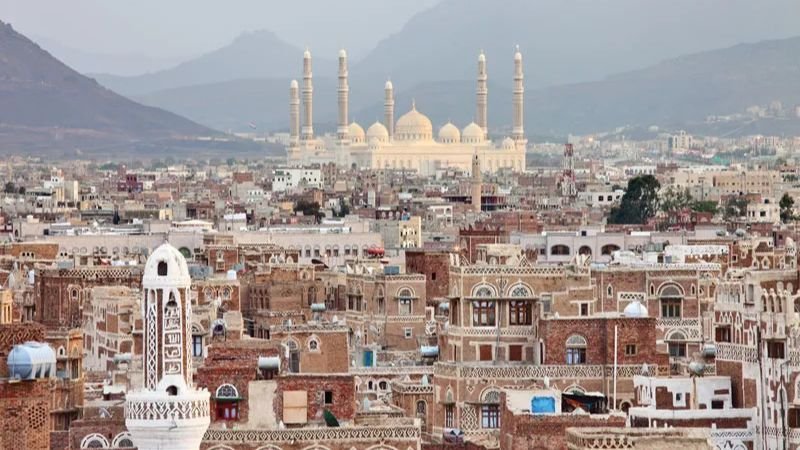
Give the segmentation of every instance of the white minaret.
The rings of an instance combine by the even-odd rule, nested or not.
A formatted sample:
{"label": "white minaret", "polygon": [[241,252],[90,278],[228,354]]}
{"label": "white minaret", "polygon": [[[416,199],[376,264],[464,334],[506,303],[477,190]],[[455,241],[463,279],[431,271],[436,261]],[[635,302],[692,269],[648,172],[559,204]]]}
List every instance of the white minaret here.
{"label": "white minaret", "polygon": [[290,146],[294,147],[298,145],[300,128],[300,105],[299,88],[297,80],[292,80],[290,84]]}
{"label": "white minaret", "polygon": [[312,63],[310,50],[306,49],[304,53],[303,66],[303,84],[302,93],[304,118],[301,133],[302,140],[310,140],[314,138],[313,123],[313,94],[312,71]]}
{"label": "white minaret", "polygon": [[337,136],[340,142],[346,141],[348,138],[349,125],[348,114],[349,92],[348,79],[347,56],[346,52],[343,48],[339,53],[338,88],[338,119]]}
{"label": "white minaret", "polygon": [[392,140],[394,135],[394,107],[395,103],[393,91],[393,85],[391,81],[387,80],[385,87],[384,117],[384,124],[388,132],[389,139]]}
{"label": "white minaret", "polygon": [[192,382],[190,343],[192,314],[189,296],[191,282],[186,261],[182,254],[168,243],[164,243],[153,252],[146,262],[142,284],[143,297],[141,302],[143,335],[143,385],[140,389],[128,392],[125,404],[125,423],[138,450],[198,450],[205,432],[210,424],[209,391],[195,388]]}
{"label": "white minaret", "polygon": [[512,138],[516,141],[522,141],[525,139],[524,130],[524,88],[523,79],[524,81],[522,56],[518,45],[514,57],[514,76],[513,99],[513,121]]}
{"label": "white minaret", "polygon": [[481,51],[478,58],[478,71],[476,97],[476,116],[477,124],[482,128],[484,135],[484,139],[488,139],[488,93],[486,63],[486,58],[484,52]]}

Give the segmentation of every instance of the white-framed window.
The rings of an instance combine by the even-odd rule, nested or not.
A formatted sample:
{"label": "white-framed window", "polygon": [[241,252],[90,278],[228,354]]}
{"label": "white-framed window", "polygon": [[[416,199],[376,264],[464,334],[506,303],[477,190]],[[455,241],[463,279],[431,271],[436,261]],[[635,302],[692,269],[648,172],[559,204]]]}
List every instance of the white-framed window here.
{"label": "white-framed window", "polygon": [[413,329],[409,327],[405,327],[407,328],[404,328],[404,335],[405,339],[409,339],[413,338]]}

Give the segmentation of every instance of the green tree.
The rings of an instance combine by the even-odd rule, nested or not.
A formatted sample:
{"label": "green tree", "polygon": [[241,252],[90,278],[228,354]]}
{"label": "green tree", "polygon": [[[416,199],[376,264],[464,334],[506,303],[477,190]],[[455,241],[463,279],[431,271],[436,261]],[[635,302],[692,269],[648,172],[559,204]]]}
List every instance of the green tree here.
{"label": "green tree", "polygon": [[626,191],[621,200],[619,206],[612,208],[609,217],[609,223],[620,224],[644,224],[654,216],[659,207],[659,200],[658,193],[661,185],[653,175],[642,175],[629,180]]}
{"label": "green tree", "polygon": [[670,187],[661,192],[660,197],[660,210],[667,213],[678,211],[691,206],[693,202],[693,199],[688,189],[680,190]]}
{"label": "green tree", "polygon": [[787,223],[795,219],[793,208],[795,202],[793,198],[788,193],[784,193],[779,202],[780,210],[780,216],[782,222]]}
{"label": "green tree", "polygon": [[710,200],[699,200],[695,201],[691,204],[691,209],[696,212],[706,212],[714,214],[718,212],[718,203]]}
{"label": "green tree", "polygon": [[15,184],[13,182],[9,181],[8,183],[7,181],[4,187],[4,192],[7,193],[16,193],[17,191]]}
{"label": "green tree", "polygon": [[231,167],[236,164],[236,159],[232,157],[230,157],[226,159],[226,164],[230,167]]}
{"label": "green tree", "polygon": [[314,216],[318,222],[323,216],[324,218],[324,213],[320,211],[320,204],[317,202],[313,202],[306,200],[298,200],[295,204],[293,209],[295,213],[300,212],[306,216]]}

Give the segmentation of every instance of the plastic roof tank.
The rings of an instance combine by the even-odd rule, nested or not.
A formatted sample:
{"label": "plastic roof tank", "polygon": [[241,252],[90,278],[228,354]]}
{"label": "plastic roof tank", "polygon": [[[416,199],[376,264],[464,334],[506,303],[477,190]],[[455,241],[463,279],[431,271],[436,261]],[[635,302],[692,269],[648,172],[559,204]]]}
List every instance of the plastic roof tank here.
{"label": "plastic roof tank", "polygon": [[8,356],[7,361],[9,373],[9,378],[28,380],[51,378],[55,377],[56,371],[56,355],[52,348],[46,344],[35,342],[28,342],[14,346]]}

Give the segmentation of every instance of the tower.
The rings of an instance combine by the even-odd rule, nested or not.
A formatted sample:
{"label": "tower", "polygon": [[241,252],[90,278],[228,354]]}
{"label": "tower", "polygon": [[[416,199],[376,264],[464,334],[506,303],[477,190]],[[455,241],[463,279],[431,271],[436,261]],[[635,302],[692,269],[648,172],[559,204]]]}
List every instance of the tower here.
{"label": "tower", "polygon": [[339,53],[338,88],[338,118],[337,137],[340,142],[345,142],[348,138],[349,125],[348,116],[349,91],[348,80],[347,57],[346,51],[343,48]]}
{"label": "tower", "polygon": [[292,147],[296,147],[299,143],[300,121],[300,106],[299,89],[297,80],[292,80],[290,84],[290,100],[289,104],[290,108],[290,141],[289,145]]}
{"label": "tower", "polygon": [[476,116],[477,124],[482,128],[484,135],[484,139],[488,139],[488,93],[486,65],[486,60],[484,52],[482,50],[478,58],[478,70],[476,96]]}
{"label": "tower", "polygon": [[387,80],[385,87],[384,117],[384,124],[388,132],[389,140],[392,140],[394,136],[394,103],[393,85],[391,81]]}
{"label": "tower", "polygon": [[313,102],[312,63],[310,51],[308,49],[304,52],[303,67],[303,85],[302,92],[304,117],[301,135],[302,140],[310,140],[314,138],[313,123]]}
{"label": "tower", "polygon": [[475,153],[472,160],[471,203],[472,203],[473,211],[477,212],[481,212],[482,182],[482,176],[479,155]]}
{"label": "tower", "polygon": [[514,75],[513,98],[513,121],[512,138],[517,142],[525,140],[524,129],[524,88],[523,79],[524,81],[522,56],[518,45],[514,57]]}
{"label": "tower", "polygon": [[141,302],[143,329],[143,360],[144,382],[141,389],[129,392],[126,397],[125,410],[126,425],[137,448],[141,450],[197,450],[210,423],[209,391],[195,388],[192,381],[190,343],[192,314],[189,296],[191,282],[186,261],[182,254],[168,243],[164,243],[153,252],[146,262],[142,284],[143,297]]}
{"label": "tower", "polygon": [[574,151],[573,146],[570,142],[565,144],[564,156],[562,164],[562,172],[560,184],[561,193],[563,197],[568,197],[572,198],[577,196],[577,189],[575,180],[574,163]]}

